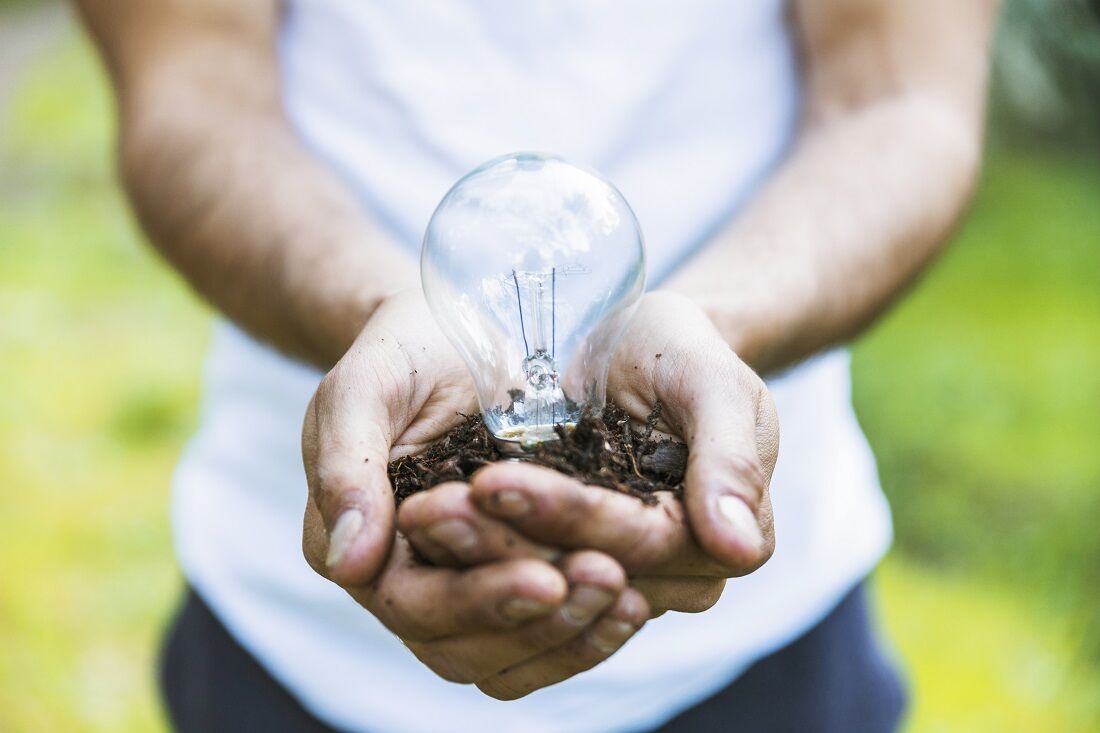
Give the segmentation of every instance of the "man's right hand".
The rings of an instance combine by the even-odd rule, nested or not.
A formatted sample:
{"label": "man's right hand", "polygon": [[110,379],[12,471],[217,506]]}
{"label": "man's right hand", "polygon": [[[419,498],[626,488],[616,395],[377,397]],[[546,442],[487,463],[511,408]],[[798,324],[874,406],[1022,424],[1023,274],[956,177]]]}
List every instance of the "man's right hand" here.
{"label": "man's right hand", "polygon": [[307,410],[303,428],[302,449],[309,491],[305,520],[304,550],[307,559],[317,571],[341,585],[366,585],[382,570],[394,535],[394,498],[386,467],[392,457],[419,452],[447,432],[465,414],[477,409],[472,382],[457,354],[438,329],[420,293],[409,290],[390,297],[379,306],[349,350],[321,382]]}
{"label": "man's right hand", "polygon": [[[462,362],[437,328],[419,292],[408,291],[389,298],[377,309],[349,351],[322,381],[306,413],[302,445],[309,492],[304,521],[303,548],[307,561],[320,574],[338,584],[405,642],[417,657],[439,675],[453,681],[478,683],[488,695],[510,699],[573,676],[611,656],[651,615],[640,592],[626,587],[626,576],[620,564],[604,553],[582,550],[564,554],[550,547],[522,539],[497,560],[463,569],[425,565],[404,536],[395,532],[394,498],[386,467],[392,458],[424,449],[477,406],[472,383]],[[422,541],[450,545],[461,544],[462,523],[444,522],[426,528]],[[446,501],[447,491],[426,492],[425,501]]]}

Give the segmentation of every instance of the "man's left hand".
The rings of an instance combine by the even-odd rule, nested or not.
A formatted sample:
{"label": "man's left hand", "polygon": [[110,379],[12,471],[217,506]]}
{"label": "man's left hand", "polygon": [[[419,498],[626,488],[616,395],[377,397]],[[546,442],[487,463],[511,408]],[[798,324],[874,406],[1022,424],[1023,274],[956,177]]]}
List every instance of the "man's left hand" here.
{"label": "man's left hand", "polygon": [[[726,579],[752,572],[769,559],[775,545],[768,487],[778,452],[778,423],[774,405],[763,382],[735,355],[699,308],[684,297],[661,293],[646,295],[618,350],[609,374],[609,396],[640,422],[658,400],[663,404],[662,427],[684,439],[690,448],[682,503],[666,491],[658,493],[658,506],[645,506],[635,498],[599,487],[589,486],[546,468],[511,462],[495,464],[475,473],[470,485],[450,484],[409,498],[398,513],[398,525],[422,554],[442,565],[471,565],[514,556],[529,540],[564,549],[596,549],[618,560],[657,615],[665,610],[696,612],[709,608],[719,599]],[[449,547],[426,539],[425,529],[447,519],[459,520],[471,529],[462,547]]]}

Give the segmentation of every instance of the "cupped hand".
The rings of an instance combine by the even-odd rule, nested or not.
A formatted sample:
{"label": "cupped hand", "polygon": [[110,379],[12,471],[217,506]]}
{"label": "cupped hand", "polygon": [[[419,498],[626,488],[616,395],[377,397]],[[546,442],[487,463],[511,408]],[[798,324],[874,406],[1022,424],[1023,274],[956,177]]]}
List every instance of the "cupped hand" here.
{"label": "cupped hand", "polygon": [[[779,446],[778,423],[774,405],[763,382],[735,355],[699,308],[682,296],[655,292],[645,297],[614,358],[609,375],[609,396],[637,420],[643,420],[658,400],[664,405],[661,427],[688,442],[689,455],[682,503],[667,492],[657,494],[658,506],[645,506],[633,497],[585,484],[548,469],[518,462],[503,462],[480,469],[465,492],[451,487],[446,501],[429,493],[406,500],[397,522],[417,547],[438,563],[460,566],[507,557],[529,557],[533,548],[597,549],[618,560],[627,571],[631,585],[645,594],[653,610],[702,611],[719,599],[726,579],[746,574],[760,567],[774,551],[774,538],[769,485]],[[463,525],[461,548],[453,543],[457,535],[431,539],[425,529],[449,520]]]}
{"label": "cupped hand", "polygon": [[302,454],[309,489],[303,542],[306,558],[315,569],[341,585],[367,584],[381,571],[394,537],[394,498],[386,467],[392,457],[417,452],[438,439],[476,406],[472,383],[462,362],[436,326],[419,292],[405,291],[385,300],[376,310],[348,352],[323,379],[308,406],[303,427]]}
{"label": "cupped hand", "polygon": [[[624,570],[615,559],[596,551],[563,552],[529,541],[520,546],[524,550],[461,568],[427,565],[402,534],[395,531],[394,496],[386,471],[389,460],[425,448],[477,406],[465,367],[437,328],[419,293],[408,292],[393,296],[379,307],[350,350],[323,380],[308,408],[303,429],[302,449],[309,491],[304,520],[303,549],[308,563],[320,574],[338,584],[401,639],[431,669],[448,680],[478,684],[488,695],[510,699],[577,674],[608,657],[647,620],[651,612],[642,594],[626,587]],[[427,496],[420,504],[433,512],[434,501],[447,502],[446,490]],[[430,528],[429,535],[455,537],[453,528]]]}

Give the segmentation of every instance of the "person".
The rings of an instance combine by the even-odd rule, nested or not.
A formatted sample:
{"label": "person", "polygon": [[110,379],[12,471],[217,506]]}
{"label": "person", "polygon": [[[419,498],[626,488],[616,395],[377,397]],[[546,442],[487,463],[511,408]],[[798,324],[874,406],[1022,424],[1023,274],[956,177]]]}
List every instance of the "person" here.
{"label": "person", "polygon": [[[162,678],[171,723],[179,730],[892,731],[903,713],[903,685],[873,628],[863,583],[890,543],[890,521],[869,450],[850,407],[848,358],[842,346],[876,319],[934,257],[963,210],[979,167],[989,40],[996,16],[993,0],[796,0],[653,2],[342,0],[79,0],[118,95],[120,176],[147,235],[171,265],[220,311],[207,363],[201,423],[175,475],[172,507],[176,548],[189,590],[164,651]],[[468,375],[426,311],[415,270],[416,245],[435,205],[453,181],[484,160],[515,150],[547,150],[599,171],[622,190],[646,232],[651,286],[610,365],[609,396],[639,418],[660,398],[665,428],[688,441],[690,452],[683,503],[663,497],[661,510],[528,464],[501,463],[411,498],[396,512],[386,470],[388,459],[422,449],[476,406]]]}

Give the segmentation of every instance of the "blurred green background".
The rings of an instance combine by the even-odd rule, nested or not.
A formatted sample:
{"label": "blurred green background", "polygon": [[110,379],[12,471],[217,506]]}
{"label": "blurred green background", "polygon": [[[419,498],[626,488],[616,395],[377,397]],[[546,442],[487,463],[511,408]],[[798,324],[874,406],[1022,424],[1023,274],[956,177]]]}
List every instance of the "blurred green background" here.
{"label": "blurred green background", "polygon": [[[1022,27],[1035,27],[1037,5],[1014,4],[999,49],[1000,91],[993,104],[994,134],[977,200],[953,247],[916,289],[855,348],[856,403],[877,455],[896,518],[897,544],[876,577],[884,624],[906,663],[914,695],[908,730],[1013,733],[1100,731],[1100,258],[1100,171],[1087,137],[1067,133],[1088,116],[1075,110],[1060,81],[1078,84],[1073,73],[1046,78],[1021,70]],[[155,649],[181,584],[171,553],[167,505],[169,480],[177,454],[195,424],[199,373],[210,314],[144,246],[111,178],[111,104],[101,69],[63,8],[1,0],[0,13],[0,731],[141,731],[164,729],[153,678]],[[1064,102],[1055,111],[1033,101],[1044,94]],[[1030,92],[1012,86],[1030,73]]]}

